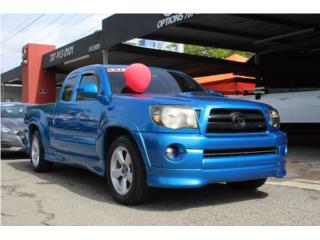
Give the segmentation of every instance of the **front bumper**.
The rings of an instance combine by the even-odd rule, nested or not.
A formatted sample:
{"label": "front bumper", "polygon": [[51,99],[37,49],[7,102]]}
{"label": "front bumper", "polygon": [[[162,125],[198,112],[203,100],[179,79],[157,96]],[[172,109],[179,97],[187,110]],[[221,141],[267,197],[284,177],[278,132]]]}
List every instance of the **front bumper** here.
{"label": "front bumper", "polygon": [[24,142],[24,136],[22,135],[17,135],[6,133],[1,133],[1,151],[4,152],[15,152],[24,151],[25,147]]}
{"label": "front bumper", "polygon": [[[144,148],[139,150],[144,151],[143,155],[145,162],[148,162],[147,173],[147,184],[154,187],[173,188],[190,188],[199,187],[210,183],[240,181],[250,180],[271,177],[281,177],[285,176],[285,159],[287,148],[287,141],[286,134],[280,131],[270,132],[257,134],[235,135],[230,135],[204,136],[196,134],[177,134],[155,133],[144,132],[139,134]],[[262,148],[263,147],[277,147],[277,153],[273,154],[264,154],[245,156],[204,157],[203,153],[205,149],[215,150],[228,149]],[[176,159],[171,160],[166,157],[165,151],[168,146],[177,146],[182,149],[179,155]]]}

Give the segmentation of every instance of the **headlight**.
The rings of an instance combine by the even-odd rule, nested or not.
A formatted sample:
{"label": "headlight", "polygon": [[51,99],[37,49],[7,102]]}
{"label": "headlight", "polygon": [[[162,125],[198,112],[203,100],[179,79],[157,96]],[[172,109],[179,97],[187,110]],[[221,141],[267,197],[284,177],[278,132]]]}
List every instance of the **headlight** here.
{"label": "headlight", "polygon": [[2,126],[1,127],[1,132],[6,133],[10,132],[10,129],[6,127]]}
{"label": "headlight", "polygon": [[269,122],[272,127],[278,129],[280,128],[280,118],[279,114],[277,110],[273,108],[270,108],[269,111]]}
{"label": "headlight", "polygon": [[1,132],[6,133],[14,134],[15,135],[19,133],[21,131],[14,129],[10,129],[6,127],[2,126],[1,127]]}
{"label": "headlight", "polygon": [[188,128],[197,129],[198,127],[196,112],[189,106],[179,105],[154,105],[156,106],[151,106],[150,110],[153,121],[158,125],[163,126],[167,128],[174,129]]}

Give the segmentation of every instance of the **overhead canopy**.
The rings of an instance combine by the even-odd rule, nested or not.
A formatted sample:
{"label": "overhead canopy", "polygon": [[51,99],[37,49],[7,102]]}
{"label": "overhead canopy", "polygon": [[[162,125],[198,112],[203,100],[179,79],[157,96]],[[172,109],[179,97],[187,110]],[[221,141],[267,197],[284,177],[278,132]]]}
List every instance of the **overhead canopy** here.
{"label": "overhead canopy", "polygon": [[103,21],[103,46],[108,47],[137,37],[142,38],[191,44],[238,50],[249,51],[263,54],[273,52],[289,50],[304,50],[312,52],[320,52],[320,14],[309,14],[173,14],[169,15],[157,14],[117,14],[108,18]]}
{"label": "overhead canopy", "polygon": [[[250,63],[236,63],[212,58],[208,58],[124,45],[123,42],[136,38],[141,38],[207,46],[254,52],[261,55],[269,53],[292,52],[306,53],[314,56],[320,53],[320,14],[298,14],[116,14],[103,20],[102,30],[59,48],[43,56],[42,66],[44,70],[65,74],[76,68],[86,65],[103,62],[103,49],[108,50],[108,63],[121,64],[127,64],[139,61],[150,65],[177,69],[185,71],[195,76],[205,74],[215,74],[231,72],[240,74],[244,72],[252,73],[256,67]],[[21,67],[17,67],[1,75],[2,82],[21,77]]]}
{"label": "overhead canopy", "polygon": [[144,63],[150,66],[155,66],[174,69],[183,71],[193,76],[200,76],[213,74],[222,73],[233,71],[238,72],[244,72],[248,74],[253,74],[255,69],[255,65],[250,63],[242,63],[219,59],[186,54],[167,51],[158,50],[127,45],[125,44],[121,44],[110,48],[109,54],[110,63],[121,64],[128,64],[136,62]]}
{"label": "overhead canopy", "polygon": [[12,69],[6,72],[1,74],[1,82],[4,83],[21,84],[22,68],[23,67],[19,66],[17,67]]}

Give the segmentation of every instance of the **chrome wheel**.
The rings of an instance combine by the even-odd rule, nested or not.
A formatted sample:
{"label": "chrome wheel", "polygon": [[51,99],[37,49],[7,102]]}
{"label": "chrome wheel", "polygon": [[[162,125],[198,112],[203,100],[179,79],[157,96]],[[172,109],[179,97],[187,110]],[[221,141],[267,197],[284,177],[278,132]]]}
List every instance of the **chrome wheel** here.
{"label": "chrome wheel", "polygon": [[32,143],[31,152],[31,156],[32,162],[35,168],[36,167],[37,167],[39,163],[40,153],[39,141],[38,141],[37,137],[34,137]]}
{"label": "chrome wheel", "polygon": [[117,193],[121,195],[124,195],[128,193],[132,185],[133,177],[133,173],[132,160],[129,152],[125,147],[121,146],[120,146],[114,149],[111,157],[110,170],[111,181],[114,188]]}

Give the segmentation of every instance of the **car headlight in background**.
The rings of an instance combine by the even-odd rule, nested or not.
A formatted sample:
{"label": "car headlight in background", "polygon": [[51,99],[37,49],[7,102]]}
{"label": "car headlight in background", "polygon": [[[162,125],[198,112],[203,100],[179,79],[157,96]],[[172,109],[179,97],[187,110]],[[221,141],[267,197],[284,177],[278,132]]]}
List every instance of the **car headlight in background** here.
{"label": "car headlight in background", "polygon": [[270,125],[274,128],[279,129],[280,127],[280,118],[279,114],[277,110],[273,108],[270,108],[269,111],[269,119]]}
{"label": "car headlight in background", "polygon": [[198,128],[197,117],[196,113],[190,106],[180,105],[154,105],[156,106],[151,106],[150,110],[153,121],[158,125],[163,126],[170,129],[176,129],[187,128],[196,129]]}
{"label": "car headlight in background", "polygon": [[1,132],[3,133],[7,133],[14,134],[15,135],[19,133],[20,131],[16,129],[10,129],[6,127],[2,126],[1,127]]}
{"label": "car headlight in background", "polygon": [[1,126],[1,132],[6,133],[10,132],[10,129],[3,126]]}

